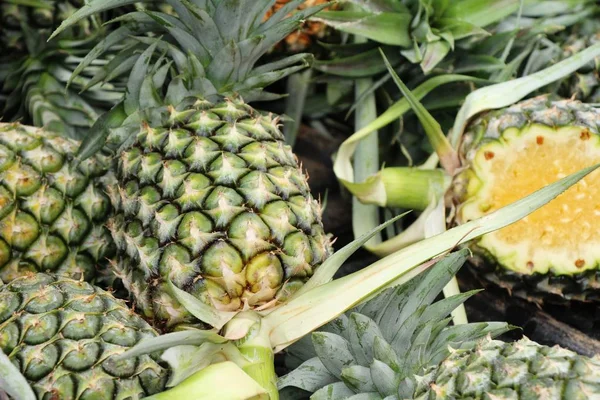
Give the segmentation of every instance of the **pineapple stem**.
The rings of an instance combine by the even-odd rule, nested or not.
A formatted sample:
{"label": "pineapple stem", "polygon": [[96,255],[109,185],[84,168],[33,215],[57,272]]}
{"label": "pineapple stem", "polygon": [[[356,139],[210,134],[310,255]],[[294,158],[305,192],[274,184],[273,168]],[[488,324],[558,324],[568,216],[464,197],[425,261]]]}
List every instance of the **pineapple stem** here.
{"label": "pineapple stem", "polygon": [[245,313],[245,317],[249,317],[256,322],[245,337],[245,338],[237,342],[237,346],[240,352],[247,359],[248,363],[241,368],[262,387],[266,390],[269,396],[270,400],[278,400],[279,396],[277,388],[277,376],[275,372],[274,359],[274,352],[270,342],[269,334],[266,325],[262,323],[261,317],[253,312],[252,315]]}
{"label": "pineapple stem", "polygon": [[252,378],[267,391],[271,400],[278,400],[279,398],[278,392],[276,384],[277,380],[277,376],[275,372],[274,363],[274,352],[270,347],[260,346],[244,346],[240,348],[240,352],[250,361],[250,364],[242,369]]}
{"label": "pineapple stem", "polygon": [[423,210],[428,206],[432,199],[441,199],[450,183],[450,178],[443,170],[439,169],[428,170],[411,167],[394,167],[382,169],[381,174],[382,180],[386,191],[388,207],[398,207],[416,210]]}

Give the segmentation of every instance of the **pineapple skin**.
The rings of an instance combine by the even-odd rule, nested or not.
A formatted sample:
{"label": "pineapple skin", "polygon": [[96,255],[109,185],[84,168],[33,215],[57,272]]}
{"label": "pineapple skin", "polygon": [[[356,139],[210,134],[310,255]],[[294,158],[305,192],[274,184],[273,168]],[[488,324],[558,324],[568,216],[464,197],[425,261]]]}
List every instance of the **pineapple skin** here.
{"label": "pineapple skin", "polygon": [[0,279],[6,283],[27,273],[50,271],[59,275],[91,281],[108,272],[106,258],[114,254],[114,246],[109,231],[104,225],[112,210],[110,199],[104,190],[105,186],[115,185],[110,170],[110,159],[100,154],[77,165],[74,157],[79,144],[72,140],[53,135],[41,129],[15,123],[11,124],[0,123]]}
{"label": "pineapple skin", "polygon": [[[507,108],[487,113],[476,120],[468,127],[461,144],[460,154],[467,168],[455,178],[453,185],[453,200],[457,208],[455,223],[466,223],[461,211],[474,195],[470,192],[469,185],[473,179],[472,165],[481,147],[491,143],[504,143],[504,133],[511,129],[520,129],[536,124],[553,128],[571,126],[581,127],[593,138],[589,142],[597,141],[600,130],[600,113],[595,109],[576,100],[552,100],[546,96],[541,96],[523,101]],[[513,295],[535,302],[542,303],[546,301],[561,303],[572,300],[583,301],[598,301],[600,297],[600,259],[594,263],[587,259],[585,268],[581,268],[581,272],[573,272],[573,267],[570,263],[568,268],[558,265],[553,269],[545,273],[535,272],[531,273],[525,264],[515,268],[509,254],[505,259],[499,258],[484,247],[480,246],[481,240],[470,245],[475,254],[471,259],[471,266],[478,277],[484,282],[489,282],[507,289]]]}
{"label": "pineapple skin", "polygon": [[182,104],[179,111],[170,106],[157,118],[157,110],[152,113],[154,123],[144,123],[134,142],[119,155],[117,172],[118,190],[113,200],[117,212],[108,224],[118,249],[117,261],[110,265],[130,293],[137,307],[156,326],[169,331],[180,323],[193,324],[198,322],[172,296],[169,282],[218,309],[233,311],[249,308],[266,308],[284,300],[304,284],[313,272],[332,252],[329,238],[323,231],[320,205],[312,198],[306,179],[290,147],[284,144],[277,117],[261,114],[240,100],[229,100],[215,104],[199,99],[190,104]]}
{"label": "pineapple skin", "polygon": [[437,367],[421,378],[414,399],[419,400],[463,399],[467,400],[583,400],[600,398],[600,361],[597,357],[588,358],[558,346],[550,347],[538,344],[525,338],[513,343],[507,343],[487,338],[471,349],[454,350],[450,356]]}
{"label": "pineapple skin", "polygon": [[19,369],[28,380],[38,399],[82,399],[107,400],[143,397],[164,391],[169,371],[158,364],[154,357],[147,355],[121,361],[114,360],[113,356],[123,353],[143,339],[157,336],[156,332],[141,318],[128,309],[124,302],[116,299],[110,294],[85,282],[39,273],[22,277],[0,287],[0,348]]}

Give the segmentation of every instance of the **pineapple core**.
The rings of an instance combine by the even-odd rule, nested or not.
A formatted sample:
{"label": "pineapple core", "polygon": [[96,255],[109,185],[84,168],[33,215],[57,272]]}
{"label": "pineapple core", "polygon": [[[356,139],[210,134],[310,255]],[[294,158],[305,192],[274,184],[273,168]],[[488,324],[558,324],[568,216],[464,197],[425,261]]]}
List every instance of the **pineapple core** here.
{"label": "pineapple core", "polygon": [[[591,134],[587,128],[569,126],[555,129],[539,125],[532,125],[520,130],[512,128],[504,132],[501,139],[485,144],[478,149],[469,175],[468,198],[461,211],[463,221],[472,220],[514,202],[563,177],[600,162],[600,146],[598,136]],[[600,256],[600,171],[595,171],[545,206],[520,221],[498,231],[484,236],[477,245],[486,250],[504,267],[523,274],[541,273],[574,274],[597,267]]]}

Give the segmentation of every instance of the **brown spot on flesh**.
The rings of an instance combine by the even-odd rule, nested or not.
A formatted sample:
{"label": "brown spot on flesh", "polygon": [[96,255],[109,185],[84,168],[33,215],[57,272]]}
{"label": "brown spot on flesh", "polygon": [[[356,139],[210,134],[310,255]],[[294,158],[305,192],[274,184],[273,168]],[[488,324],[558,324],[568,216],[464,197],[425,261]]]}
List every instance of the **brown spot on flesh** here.
{"label": "brown spot on flesh", "polygon": [[526,264],[526,265],[529,269],[533,269],[534,265],[535,264],[531,261],[528,261]]}
{"label": "brown spot on flesh", "polygon": [[537,136],[536,138],[536,142],[538,145],[542,145],[544,142],[544,137],[542,136]]}
{"label": "brown spot on flesh", "polygon": [[590,131],[587,129],[585,129],[581,131],[580,138],[582,140],[588,140],[591,136]]}
{"label": "brown spot on flesh", "polygon": [[489,151],[485,151],[484,154],[484,156],[486,160],[489,160],[493,159],[495,155],[494,152]]}
{"label": "brown spot on flesh", "polygon": [[585,261],[583,259],[579,259],[575,261],[575,266],[578,268],[583,268],[585,264]]}

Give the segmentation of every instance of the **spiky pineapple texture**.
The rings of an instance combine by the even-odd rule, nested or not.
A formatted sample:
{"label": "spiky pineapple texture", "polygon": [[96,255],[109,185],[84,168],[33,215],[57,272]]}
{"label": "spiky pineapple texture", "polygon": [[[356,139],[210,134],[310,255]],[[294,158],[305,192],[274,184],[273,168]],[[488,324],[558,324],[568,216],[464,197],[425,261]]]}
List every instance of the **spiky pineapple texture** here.
{"label": "spiky pineapple texture", "polygon": [[28,272],[49,271],[79,279],[93,280],[97,275],[98,269],[106,271],[106,259],[114,250],[110,234],[104,225],[112,209],[110,200],[104,190],[104,185],[113,185],[109,159],[101,154],[77,164],[74,156],[79,143],[47,133],[41,129],[17,124],[0,124],[0,279],[7,282]]}
{"label": "spiky pineapple texture", "polygon": [[[470,221],[512,202],[564,176],[600,162],[600,111],[575,100],[553,100],[542,96],[518,103],[505,109],[488,113],[469,125],[461,147],[461,154],[467,167],[455,180],[454,187],[458,207],[456,216],[459,223]],[[532,298],[536,295],[585,300],[597,299],[600,288],[600,250],[597,231],[600,221],[597,206],[598,174],[596,171],[550,203],[521,221],[496,232],[485,235],[475,243],[480,275],[509,288],[514,294]]]}
{"label": "spiky pineapple texture", "polygon": [[143,123],[132,145],[121,153],[118,162],[118,192],[113,194],[117,210],[110,227],[119,252],[117,260],[112,266],[145,316],[160,326],[172,327],[176,323],[193,321],[190,314],[175,300],[169,288],[170,282],[220,310],[239,310],[274,305],[299,288],[331,253],[330,240],[323,230],[320,205],[312,198],[305,176],[289,146],[285,145],[276,117],[258,112],[240,100],[230,100],[215,104],[197,98],[193,105],[182,104],[181,112],[172,107],[162,111],[162,123],[157,124],[158,111],[153,111],[154,123]]}
{"label": "spiky pineapple texture", "polygon": [[554,399],[583,400],[600,398],[600,361],[598,357],[588,358],[558,346],[551,347],[543,346],[525,338],[513,343],[506,343],[488,338],[481,341],[471,348],[453,350],[450,356],[439,365],[419,379],[419,385],[415,393],[414,400],[440,400],[444,399],[485,400],[547,400]]}
{"label": "spiky pineapple texture", "polygon": [[297,394],[293,388],[298,388],[313,393],[311,399],[340,399],[353,398],[386,399],[411,399],[421,380],[416,378],[438,364],[450,354],[449,345],[456,348],[469,347],[478,339],[490,334],[497,335],[509,329],[506,323],[473,323],[465,325],[450,326],[449,313],[476,292],[472,292],[454,296],[433,303],[438,294],[466,259],[467,252],[463,250],[445,258],[431,269],[399,287],[388,290],[323,327],[323,331],[312,333],[312,343],[307,336],[289,349],[289,364],[303,362],[295,370],[280,379],[278,386],[282,392],[282,399],[293,398]]}
{"label": "spiky pineapple texture", "polygon": [[28,381],[39,399],[94,399],[98,400],[133,399],[160,392],[165,388],[168,371],[151,356],[147,355],[121,361],[114,358],[135,345],[142,339],[157,336],[156,332],[142,319],[127,308],[125,304],[108,293],[84,282],[39,273],[27,275],[0,287],[0,348],[19,369]]}

